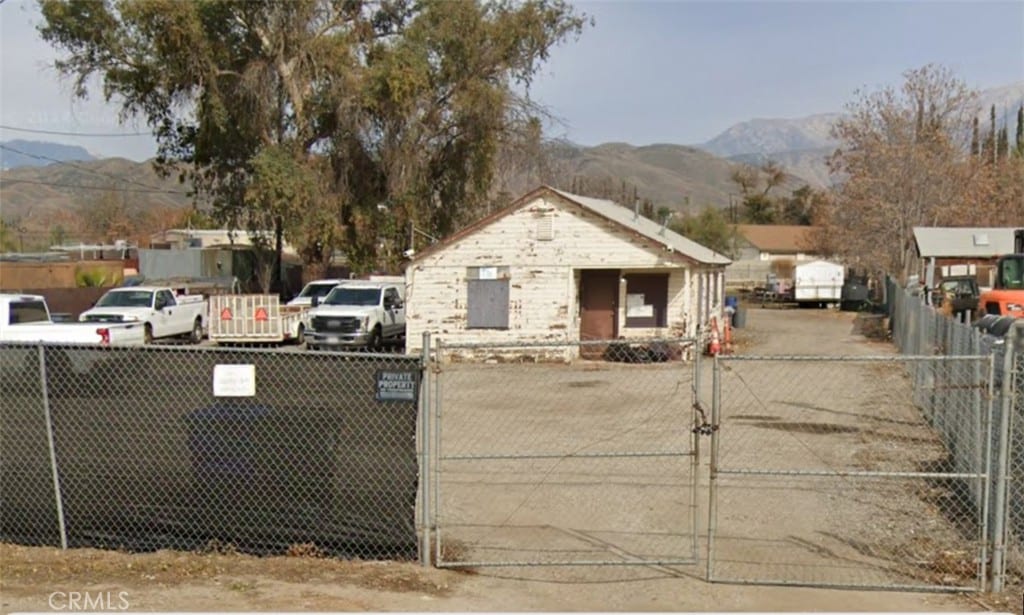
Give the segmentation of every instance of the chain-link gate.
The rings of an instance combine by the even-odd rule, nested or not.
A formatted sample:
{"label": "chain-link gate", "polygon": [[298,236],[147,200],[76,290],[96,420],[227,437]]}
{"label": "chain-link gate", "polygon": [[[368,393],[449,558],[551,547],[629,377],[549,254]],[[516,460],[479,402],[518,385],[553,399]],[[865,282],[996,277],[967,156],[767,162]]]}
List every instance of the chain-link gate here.
{"label": "chain-link gate", "polygon": [[596,565],[693,564],[697,558],[697,457],[694,412],[694,362],[679,359],[694,349],[693,339],[638,342],[574,342],[510,345],[436,345],[432,372],[434,456],[433,498],[435,563],[443,568],[515,565]]}
{"label": "chain-link gate", "polygon": [[303,553],[365,558],[414,559],[419,551],[415,513],[419,493],[417,447],[418,417],[417,396],[422,370],[421,357],[366,353],[330,353],[159,346],[132,348],[0,344],[0,540],[25,544],[117,548],[133,551],[172,548],[188,550],[227,549],[258,553]]}
{"label": "chain-link gate", "polygon": [[715,359],[713,371],[713,423],[718,427],[712,436],[707,575],[711,581],[816,586],[960,591],[983,589],[988,562],[987,533],[992,432],[993,361],[991,356],[927,357],[822,357],[734,356]]}

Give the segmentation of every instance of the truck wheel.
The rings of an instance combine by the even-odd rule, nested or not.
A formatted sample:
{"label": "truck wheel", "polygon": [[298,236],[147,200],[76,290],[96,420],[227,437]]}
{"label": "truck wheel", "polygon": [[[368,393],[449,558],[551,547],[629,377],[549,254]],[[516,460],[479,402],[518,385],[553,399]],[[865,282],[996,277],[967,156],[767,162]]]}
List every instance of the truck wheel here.
{"label": "truck wheel", "polygon": [[382,345],[382,336],[381,327],[377,325],[374,329],[370,340],[368,346],[369,350],[376,352],[380,350]]}
{"label": "truck wheel", "polygon": [[152,325],[147,322],[144,326],[144,344],[148,345],[152,344],[154,340],[153,336]]}
{"label": "truck wheel", "polygon": [[200,318],[196,318],[190,335],[189,339],[192,344],[197,344],[201,343],[203,336],[203,330],[202,323]]}
{"label": "truck wheel", "polygon": [[299,346],[303,345],[304,339],[304,335],[305,331],[304,326],[300,324],[297,330],[297,335],[295,339],[295,344]]}

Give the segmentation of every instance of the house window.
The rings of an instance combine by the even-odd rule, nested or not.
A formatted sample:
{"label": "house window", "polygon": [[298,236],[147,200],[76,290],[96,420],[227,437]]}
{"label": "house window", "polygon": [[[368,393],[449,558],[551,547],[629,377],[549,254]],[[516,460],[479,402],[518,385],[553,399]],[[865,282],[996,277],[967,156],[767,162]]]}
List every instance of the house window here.
{"label": "house window", "polygon": [[626,274],[626,317],[625,324],[626,328],[644,328],[663,327],[667,326],[668,280],[669,276],[665,274]]}
{"label": "house window", "polygon": [[472,267],[467,269],[467,329],[509,329],[509,274],[508,267]]}

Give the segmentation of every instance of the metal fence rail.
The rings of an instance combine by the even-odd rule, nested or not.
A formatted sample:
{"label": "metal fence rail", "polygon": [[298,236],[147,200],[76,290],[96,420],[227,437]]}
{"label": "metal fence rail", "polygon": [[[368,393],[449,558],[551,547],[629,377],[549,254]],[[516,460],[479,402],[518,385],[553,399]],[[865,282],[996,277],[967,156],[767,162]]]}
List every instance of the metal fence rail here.
{"label": "metal fence rail", "polygon": [[[421,358],[392,355],[282,352],[175,347],[113,348],[0,344],[0,451],[0,539],[19,543],[120,548],[129,550],[229,548],[256,553],[282,553],[296,549],[348,557],[414,558],[418,551],[415,511],[419,482],[417,451],[417,394],[422,366]],[[395,376],[386,387],[381,385],[383,373]]]}
{"label": "metal fence rail", "polygon": [[[718,358],[714,365],[713,412],[718,429],[712,437],[708,578],[715,581],[895,589],[962,590],[980,588],[985,578],[988,462],[991,416],[989,397],[992,357],[824,357],[735,356]],[[942,396],[944,401],[925,407],[919,401]],[[957,440],[944,441],[942,433],[957,433]]]}
{"label": "metal fence rail", "polygon": [[693,340],[651,340],[644,342],[571,342],[496,346],[435,344],[434,406],[436,431],[434,497],[436,563],[440,566],[681,564],[696,562],[696,454],[693,430],[693,364],[679,361]]}

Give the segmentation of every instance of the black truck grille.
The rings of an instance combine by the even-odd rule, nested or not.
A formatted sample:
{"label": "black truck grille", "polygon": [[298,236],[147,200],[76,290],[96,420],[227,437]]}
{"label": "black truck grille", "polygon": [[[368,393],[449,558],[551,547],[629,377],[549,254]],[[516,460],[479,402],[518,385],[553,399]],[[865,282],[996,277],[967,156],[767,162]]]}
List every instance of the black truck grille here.
{"label": "black truck grille", "polygon": [[317,316],[312,319],[312,326],[315,331],[325,333],[354,333],[358,331],[360,323],[359,319],[354,317],[331,317]]}

